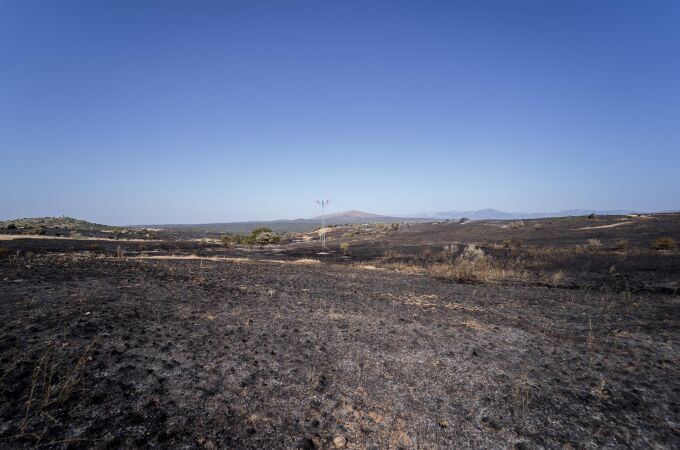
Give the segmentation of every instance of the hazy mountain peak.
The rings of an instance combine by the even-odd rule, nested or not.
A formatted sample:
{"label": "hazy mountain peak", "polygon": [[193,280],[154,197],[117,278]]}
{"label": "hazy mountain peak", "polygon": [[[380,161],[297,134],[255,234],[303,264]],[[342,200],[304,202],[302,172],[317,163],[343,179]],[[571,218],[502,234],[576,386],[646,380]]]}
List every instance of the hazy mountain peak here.
{"label": "hazy mountain peak", "polygon": [[[372,218],[381,217],[380,215],[366,212],[357,210],[348,210],[350,211],[339,212],[330,214],[326,214],[326,218],[332,219],[345,218],[359,219],[364,218]],[[320,219],[321,216],[315,217]]]}

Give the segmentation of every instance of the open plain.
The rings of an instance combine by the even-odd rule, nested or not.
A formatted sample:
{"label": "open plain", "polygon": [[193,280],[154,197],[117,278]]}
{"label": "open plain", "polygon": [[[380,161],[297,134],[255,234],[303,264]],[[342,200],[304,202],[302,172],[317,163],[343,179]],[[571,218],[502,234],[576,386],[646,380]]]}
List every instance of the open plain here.
{"label": "open plain", "polygon": [[661,214],[644,216],[578,217],[533,220],[351,225],[328,229],[328,252],[320,255],[318,233],[288,233],[279,245],[220,245],[218,235],[176,238],[160,229],[154,239],[102,239],[81,237],[8,235],[0,242],[0,442],[2,448],[405,448],[678,448],[680,444],[680,254],[673,243],[680,241],[680,214]]}

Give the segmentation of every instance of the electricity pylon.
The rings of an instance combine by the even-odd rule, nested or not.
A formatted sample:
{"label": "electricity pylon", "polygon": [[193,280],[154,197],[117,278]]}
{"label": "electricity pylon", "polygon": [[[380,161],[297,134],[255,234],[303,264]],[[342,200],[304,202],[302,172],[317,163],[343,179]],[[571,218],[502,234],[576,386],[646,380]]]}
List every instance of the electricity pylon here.
{"label": "electricity pylon", "polygon": [[325,223],[325,207],[329,202],[329,200],[319,200],[315,202],[321,207],[321,221],[322,223],[320,233],[322,250],[326,250],[326,246]]}

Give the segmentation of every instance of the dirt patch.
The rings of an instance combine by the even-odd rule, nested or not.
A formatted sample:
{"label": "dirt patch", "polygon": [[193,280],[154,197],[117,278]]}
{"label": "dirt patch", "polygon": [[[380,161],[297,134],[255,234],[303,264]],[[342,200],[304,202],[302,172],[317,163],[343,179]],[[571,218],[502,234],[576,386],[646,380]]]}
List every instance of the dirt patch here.
{"label": "dirt patch", "polygon": [[595,226],[590,226],[586,227],[576,228],[576,230],[585,230],[604,229],[613,228],[625,225],[629,225],[633,222],[625,221],[627,222],[621,222],[610,224]]}

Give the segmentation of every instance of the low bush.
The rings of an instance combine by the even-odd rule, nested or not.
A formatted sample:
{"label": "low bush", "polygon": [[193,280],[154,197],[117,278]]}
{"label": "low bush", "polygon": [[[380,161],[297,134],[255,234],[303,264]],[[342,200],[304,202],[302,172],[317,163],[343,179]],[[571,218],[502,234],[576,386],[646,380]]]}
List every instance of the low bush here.
{"label": "low bush", "polygon": [[275,244],[280,241],[280,236],[277,234],[270,231],[262,231],[254,236],[254,240],[256,244],[262,245]]}
{"label": "low bush", "polygon": [[254,229],[249,235],[235,235],[229,234],[223,235],[220,239],[223,246],[230,247],[238,244],[249,245],[257,244],[262,245],[275,244],[280,242],[281,236],[273,232],[269,227],[261,227]]}
{"label": "low bush", "polygon": [[673,238],[669,237],[661,237],[652,241],[652,248],[656,250],[676,250],[678,247],[677,242]]}
{"label": "low bush", "polygon": [[4,247],[0,247],[0,258],[9,257],[11,253],[10,249]]}

